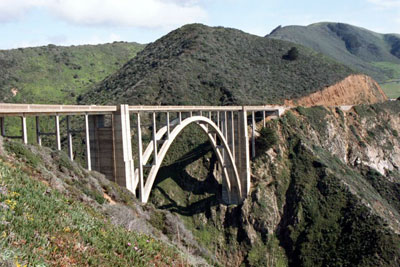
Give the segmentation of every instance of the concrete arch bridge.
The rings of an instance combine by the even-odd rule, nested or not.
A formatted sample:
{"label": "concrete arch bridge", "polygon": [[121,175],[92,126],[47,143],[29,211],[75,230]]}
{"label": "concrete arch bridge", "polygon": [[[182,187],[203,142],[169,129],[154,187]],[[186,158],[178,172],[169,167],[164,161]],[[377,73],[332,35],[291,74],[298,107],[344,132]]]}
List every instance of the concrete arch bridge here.
{"label": "concrete arch bridge", "polygon": [[[66,149],[71,160],[73,160],[73,135],[79,132],[83,132],[85,137],[87,169],[101,172],[109,179],[125,187],[133,193],[144,203],[148,201],[153,185],[164,158],[173,142],[184,129],[192,124],[197,124],[206,135],[217,157],[222,174],[223,201],[229,204],[236,204],[241,202],[247,195],[250,189],[250,157],[255,155],[255,134],[256,120],[263,120],[265,126],[265,118],[270,116],[279,117],[287,108],[280,106],[130,106],[126,105],[112,106],[50,105],[20,104],[0,104],[0,120],[1,136],[21,139],[24,143],[28,144],[27,117],[34,117],[36,144],[42,145],[42,136],[54,136],[57,149],[63,150],[61,138],[65,136],[67,140]],[[5,120],[9,117],[19,117],[21,121],[21,135],[14,136],[7,135]],[[71,116],[82,116],[84,120],[84,130],[78,131],[71,128]],[[43,132],[40,123],[54,118],[54,132]]]}

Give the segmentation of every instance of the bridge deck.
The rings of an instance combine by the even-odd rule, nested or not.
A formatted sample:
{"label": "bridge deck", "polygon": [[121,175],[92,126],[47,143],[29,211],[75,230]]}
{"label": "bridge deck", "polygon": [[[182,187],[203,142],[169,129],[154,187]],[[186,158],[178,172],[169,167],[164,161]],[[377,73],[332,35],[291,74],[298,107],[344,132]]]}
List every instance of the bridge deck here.
{"label": "bridge deck", "polygon": [[117,106],[107,106],[85,105],[56,105],[34,104],[14,104],[0,103],[0,116],[16,116],[23,115],[27,116],[44,115],[62,115],[85,114],[111,114],[117,110]]}
{"label": "bridge deck", "polygon": [[129,111],[134,112],[146,111],[149,112],[155,111],[164,112],[162,111],[169,112],[180,112],[201,111],[243,111],[241,110],[248,111],[272,111],[284,108],[283,106],[268,105],[258,106],[150,106],[144,105],[146,106],[129,106]]}
{"label": "bridge deck", "polygon": [[[27,116],[50,115],[63,115],[86,114],[110,114],[118,110],[118,106],[108,106],[86,105],[57,105],[35,104],[16,104],[0,103],[0,116]],[[282,106],[265,105],[261,106],[129,106],[129,112],[180,112],[203,111],[272,111],[286,109]]]}

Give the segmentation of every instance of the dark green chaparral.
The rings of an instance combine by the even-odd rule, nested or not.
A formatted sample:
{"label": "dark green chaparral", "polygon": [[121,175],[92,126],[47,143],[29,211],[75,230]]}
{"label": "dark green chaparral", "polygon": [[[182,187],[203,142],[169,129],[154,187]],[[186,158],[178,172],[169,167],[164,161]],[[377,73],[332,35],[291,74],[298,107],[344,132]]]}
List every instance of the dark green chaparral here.
{"label": "dark green chaparral", "polygon": [[[315,92],[342,80],[349,75],[355,73],[351,69],[307,48],[289,42],[264,38],[242,32],[234,29],[219,27],[210,27],[199,24],[190,24],[173,31],[165,36],[150,44],[116,73],[110,76],[88,93],[83,95],[81,103],[94,103],[101,104],[112,103],[145,104],[159,105],[163,104],[178,105],[229,105],[246,104],[244,105],[281,103],[286,99],[297,98]],[[291,58],[287,56],[290,51],[294,51],[295,57]]]}

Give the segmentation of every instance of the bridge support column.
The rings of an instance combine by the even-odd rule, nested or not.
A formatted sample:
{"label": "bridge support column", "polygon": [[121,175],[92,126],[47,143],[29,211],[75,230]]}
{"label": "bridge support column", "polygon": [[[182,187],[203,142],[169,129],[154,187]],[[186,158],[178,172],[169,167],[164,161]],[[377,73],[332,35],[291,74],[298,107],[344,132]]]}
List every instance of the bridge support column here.
{"label": "bridge support column", "polygon": [[6,133],[5,135],[5,117],[0,117],[0,122],[1,132],[1,136],[4,137],[5,137]]}
{"label": "bridge support column", "polygon": [[36,140],[38,145],[41,146],[42,146],[42,142],[40,132],[40,121],[39,116],[37,116],[35,117],[36,123]]}
{"label": "bridge support column", "polygon": [[24,144],[28,144],[27,127],[26,117],[24,114],[21,118],[21,124],[22,140]]}
{"label": "bridge support column", "polygon": [[91,161],[91,156],[90,139],[89,121],[89,115],[87,114],[85,114],[85,133],[86,147],[86,151],[87,155],[86,156],[87,168],[90,172],[92,170]]}
{"label": "bridge support column", "polygon": [[[232,153],[235,160],[234,150],[235,142],[236,133],[235,135],[234,131],[238,124],[234,119],[234,112],[224,112],[224,116],[222,116],[223,120],[221,126],[222,124],[222,131],[227,142],[229,147],[229,149]],[[239,189],[236,185],[231,183],[230,190],[227,183],[228,177],[224,178],[226,179],[222,179],[222,198],[225,203],[230,204],[239,204],[241,201],[240,193]],[[229,157],[226,150],[224,148],[222,151],[223,155],[223,159],[224,163],[221,172],[224,176],[224,168],[226,168],[226,171],[229,177],[235,177],[235,173],[233,167],[228,159]]]}
{"label": "bridge support column", "polygon": [[68,114],[66,118],[67,124],[67,132],[68,150],[68,154],[71,161],[75,160],[74,159],[73,154],[73,146],[72,135],[70,121],[70,117]]}
{"label": "bridge support column", "polygon": [[55,131],[57,147],[57,150],[61,150],[61,143],[60,128],[60,124],[59,115],[56,115],[55,118]]}
{"label": "bridge support column", "polygon": [[135,180],[135,175],[132,152],[130,122],[129,105],[120,105],[117,112],[114,113],[113,118],[113,134],[114,156],[113,154],[114,162],[114,176],[115,182],[121,186],[125,187],[133,193],[135,193],[135,185],[137,184]]}
{"label": "bridge support column", "polygon": [[[89,115],[88,118],[89,132],[90,152],[90,156],[91,168],[103,174],[110,180],[114,180],[113,140],[113,134],[111,126],[105,127],[105,115]],[[71,144],[72,142],[72,137],[69,132],[68,143]],[[69,147],[70,157],[72,156],[72,147]]]}
{"label": "bridge support column", "polygon": [[248,132],[247,115],[247,111],[243,110],[238,112],[238,122],[236,127],[235,146],[235,157],[236,165],[241,182],[241,192],[242,198],[247,197],[250,189],[250,177],[251,173],[250,166],[250,156],[249,141]]}
{"label": "bridge support column", "polygon": [[[222,130],[226,137],[226,140],[233,155],[234,160],[240,179],[241,191],[232,183],[229,188],[225,178],[222,181],[222,198],[225,203],[232,204],[236,204],[241,203],[243,199],[247,197],[250,189],[250,154],[247,119],[247,112],[243,110],[238,112],[237,115],[233,112],[228,112],[226,117],[224,113],[222,124],[223,128]],[[224,167],[229,177],[235,177],[234,171],[227,158],[226,151],[222,151],[224,160],[221,173],[224,175]]]}

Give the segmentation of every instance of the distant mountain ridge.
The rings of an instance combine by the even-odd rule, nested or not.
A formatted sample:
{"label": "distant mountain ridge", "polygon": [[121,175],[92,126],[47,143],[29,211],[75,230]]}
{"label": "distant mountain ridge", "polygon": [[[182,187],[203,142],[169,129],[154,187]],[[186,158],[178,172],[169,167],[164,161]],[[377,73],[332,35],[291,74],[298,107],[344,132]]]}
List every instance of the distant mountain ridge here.
{"label": "distant mountain ridge", "polygon": [[76,103],[76,97],[81,93],[85,92],[95,84],[114,72],[135,55],[145,46],[137,43],[115,42],[107,44],[95,45],[63,46],[50,45],[38,47],[13,49],[11,50],[0,50],[0,102],[10,102],[49,103],[66,104]]}
{"label": "distant mountain ridge", "polygon": [[[151,104],[227,105],[281,103],[288,99],[300,98],[335,84],[349,76],[356,73],[351,69],[307,48],[289,42],[256,36],[234,29],[219,27],[210,27],[199,24],[192,24],[183,26],[150,44],[116,73],[112,75],[96,86],[94,90],[84,95],[81,102],[103,104],[108,103]],[[287,59],[288,51],[295,47],[298,53],[295,60]]]}
{"label": "distant mountain ridge", "polygon": [[322,22],[304,26],[292,26],[278,27],[265,37],[267,38],[283,40],[289,41],[306,46],[324,54],[354,69],[364,73],[372,77],[377,80],[389,96],[395,97],[400,95],[400,83],[395,82],[400,80],[400,34],[381,34],[362,28],[342,23]]}

